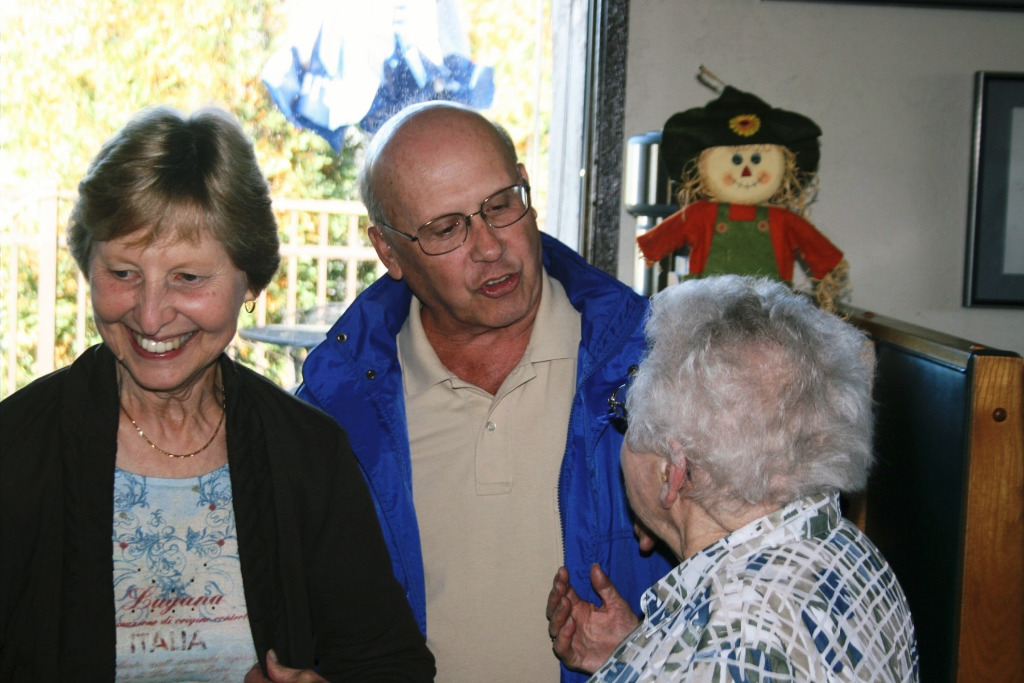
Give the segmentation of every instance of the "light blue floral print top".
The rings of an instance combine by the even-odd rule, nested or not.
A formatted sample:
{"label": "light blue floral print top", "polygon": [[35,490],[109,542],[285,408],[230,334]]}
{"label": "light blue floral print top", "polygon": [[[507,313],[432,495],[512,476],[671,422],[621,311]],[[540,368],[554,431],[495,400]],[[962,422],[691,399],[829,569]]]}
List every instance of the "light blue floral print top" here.
{"label": "light blue floral print top", "polygon": [[142,476],[116,469],[113,532],[115,613],[117,621],[117,679],[137,681],[206,681],[241,680],[256,661],[241,576],[228,465],[196,478],[173,479]]}

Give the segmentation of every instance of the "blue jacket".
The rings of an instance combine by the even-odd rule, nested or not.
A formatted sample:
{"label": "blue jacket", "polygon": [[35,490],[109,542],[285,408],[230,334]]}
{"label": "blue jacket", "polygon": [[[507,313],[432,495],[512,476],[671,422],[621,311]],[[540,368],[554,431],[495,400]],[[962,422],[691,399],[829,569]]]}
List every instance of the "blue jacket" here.
{"label": "blue jacket", "polygon": [[[577,369],[577,383],[559,481],[559,502],[564,542],[564,557],[574,589],[585,599],[598,602],[589,582],[589,566],[598,562],[638,614],[640,595],[671,569],[672,563],[662,555],[641,556],[635,538],[618,462],[622,435],[609,422],[608,398],[627,378],[630,366],[639,362],[644,346],[642,323],[648,307],[647,300],[610,276],[586,263],[579,255],[550,236],[543,235],[543,262],[547,273],[562,284],[573,306],[581,313],[581,339]],[[310,352],[304,366],[305,382],[297,394],[335,417],[348,433],[351,446],[362,465],[373,494],[396,576],[403,586],[424,634],[427,624],[422,556],[412,490],[411,461],[396,337],[407,316],[412,294],[404,283],[384,276],[362,293],[331,329],[327,340]],[[586,679],[563,668],[563,680]],[[538,614],[543,608],[547,595],[537,595]]]}

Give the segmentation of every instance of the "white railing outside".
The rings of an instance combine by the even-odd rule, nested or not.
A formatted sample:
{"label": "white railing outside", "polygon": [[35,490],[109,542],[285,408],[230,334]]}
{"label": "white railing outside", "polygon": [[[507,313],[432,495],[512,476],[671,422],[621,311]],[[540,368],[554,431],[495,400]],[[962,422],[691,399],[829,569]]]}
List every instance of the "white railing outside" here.
{"label": "white railing outside", "polygon": [[[99,341],[92,323],[86,282],[72,262],[64,232],[75,192],[60,190],[26,192],[13,189],[0,194],[0,398],[8,396],[24,384],[70,362],[88,346]],[[385,272],[366,236],[365,210],[360,202],[336,200],[301,200],[275,199],[273,205],[280,229],[282,265],[274,284],[260,298],[253,314],[242,313],[239,326],[300,322],[303,311],[328,305],[339,310],[352,301],[367,283]],[[287,351],[236,339],[232,347],[236,356],[287,386],[295,381]]]}

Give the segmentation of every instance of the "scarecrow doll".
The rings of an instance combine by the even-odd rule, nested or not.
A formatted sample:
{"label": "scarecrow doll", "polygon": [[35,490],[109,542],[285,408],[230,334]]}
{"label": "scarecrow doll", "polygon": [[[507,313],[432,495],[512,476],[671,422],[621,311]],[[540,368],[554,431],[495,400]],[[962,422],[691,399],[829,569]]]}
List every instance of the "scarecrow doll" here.
{"label": "scarecrow doll", "polygon": [[844,290],[849,269],[842,253],[805,218],[807,205],[816,190],[820,129],[812,120],[800,114],[774,108],[755,96],[726,85],[718,98],[704,106],[674,114],[663,127],[660,151],[669,177],[677,184],[681,209],[636,239],[649,266],[685,247],[689,249],[689,277],[726,273],[769,276],[792,285],[795,264],[798,260],[810,272],[815,299],[820,307],[834,311],[834,299]]}

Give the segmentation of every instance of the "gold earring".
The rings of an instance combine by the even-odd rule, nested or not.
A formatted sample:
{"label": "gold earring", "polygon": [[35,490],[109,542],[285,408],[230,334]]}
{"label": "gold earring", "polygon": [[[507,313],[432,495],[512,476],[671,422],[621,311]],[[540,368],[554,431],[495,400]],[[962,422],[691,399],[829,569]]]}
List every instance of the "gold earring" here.
{"label": "gold earring", "polygon": [[245,302],[244,307],[247,312],[251,314],[255,311],[256,305],[255,300],[252,300]]}

